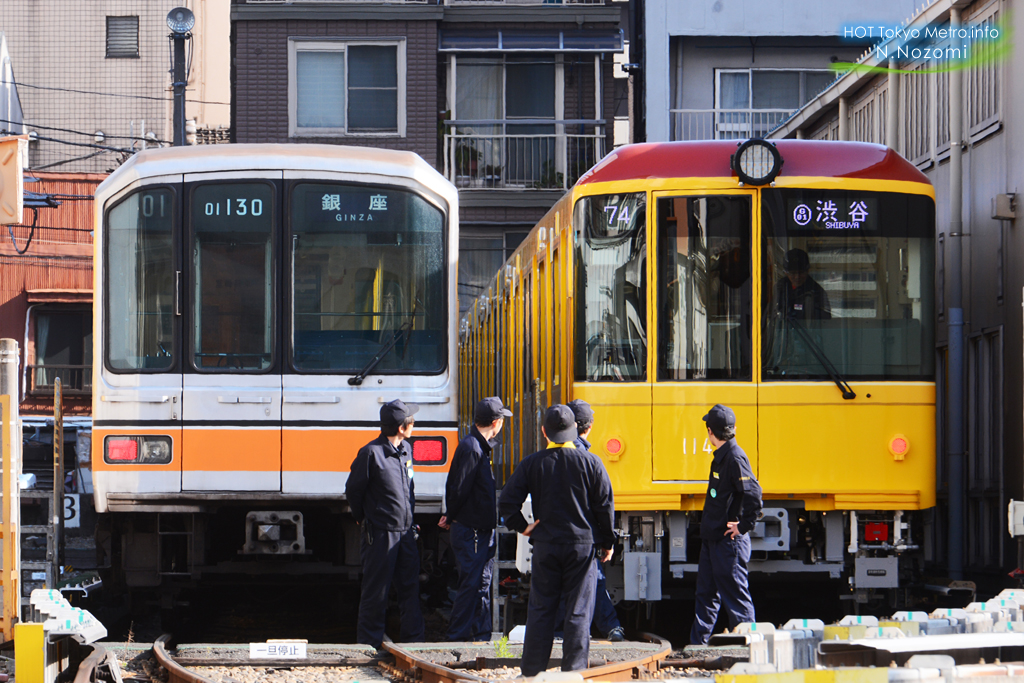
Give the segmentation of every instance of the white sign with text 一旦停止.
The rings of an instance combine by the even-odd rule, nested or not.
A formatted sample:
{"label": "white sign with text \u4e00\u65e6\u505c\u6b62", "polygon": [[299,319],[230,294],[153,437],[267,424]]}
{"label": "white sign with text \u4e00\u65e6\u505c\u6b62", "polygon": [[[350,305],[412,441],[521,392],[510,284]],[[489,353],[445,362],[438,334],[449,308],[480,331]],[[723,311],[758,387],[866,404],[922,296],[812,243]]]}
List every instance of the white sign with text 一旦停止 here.
{"label": "white sign with text \u4e00\u65e6\u505c\u6b62", "polygon": [[283,658],[292,659],[302,659],[306,658],[306,641],[287,641],[284,640],[280,641],[270,641],[263,643],[250,643],[250,659],[265,659],[270,658],[279,659]]}

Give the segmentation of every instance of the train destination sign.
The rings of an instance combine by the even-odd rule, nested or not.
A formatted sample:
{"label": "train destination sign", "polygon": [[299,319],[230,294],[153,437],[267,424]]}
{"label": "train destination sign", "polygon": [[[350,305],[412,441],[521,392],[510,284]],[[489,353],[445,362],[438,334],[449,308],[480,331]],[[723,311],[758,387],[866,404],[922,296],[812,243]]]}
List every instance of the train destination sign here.
{"label": "train destination sign", "polygon": [[295,186],[292,193],[293,228],[302,225],[301,230],[317,232],[404,231],[411,229],[407,219],[411,194],[394,188],[335,184],[303,183]]}
{"label": "train destination sign", "polygon": [[855,195],[809,197],[805,195],[798,198],[789,198],[787,202],[787,221],[789,229],[795,231],[876,231],[878,226],[878,214],[876,198],[870,197],[859,197]]}

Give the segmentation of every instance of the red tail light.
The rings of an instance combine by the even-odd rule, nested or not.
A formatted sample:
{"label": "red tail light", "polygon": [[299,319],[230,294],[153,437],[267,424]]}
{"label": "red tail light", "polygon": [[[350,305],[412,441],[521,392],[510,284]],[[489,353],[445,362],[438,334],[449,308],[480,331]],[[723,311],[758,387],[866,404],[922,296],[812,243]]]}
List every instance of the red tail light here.
{"label": "red tail light", "polygon": [[444,438],[422,437],[412,439],[412,459],[414,464],[431,465],[444,465],[447,459],[447,442]]}
{"label": "red tail light", "polygon": [[138,436],[129,436],[107,437],[104,441],[104,462],[124,464],[131,463],[145,465],[155,464],[159,465],[171,463],[172,457],[172,438],[166,435]]}
{"label": "red tail light", "polygon": [[116,461],[124,461],[133,462],[138,460],[138,442],[134,439],[111,439],[107,441],[107,460]]}

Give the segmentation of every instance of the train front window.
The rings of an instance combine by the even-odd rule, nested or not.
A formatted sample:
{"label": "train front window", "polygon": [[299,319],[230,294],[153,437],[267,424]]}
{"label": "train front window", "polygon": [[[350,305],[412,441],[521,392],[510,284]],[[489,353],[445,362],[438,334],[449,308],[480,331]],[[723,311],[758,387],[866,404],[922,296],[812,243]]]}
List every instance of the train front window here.
{"label": "train front window", "polygon": [[298,371],[355,374],[366,367],[380,355],[371,372],[379,374],[440,372],[446,365],[445,213],[415,193],[395,188],[301,182],[292,188],[290,205],[292,282],[292,362]]}
{"label": "train front window", "polygon": [[219,372],[264,371],[271,367],[274,340],[273,323],[274,278],[272,272],[272,241],[275,208],[273,186],[264,182],[203,184],[193,191],[191,216],[193,235],[193,363],[198,370]]}
{"label": "train front window", "polygon": [[842,190],[767,189],[763,191],[762,322],[763,379],[770,381],[801,380],[910,380],[931,381],[934,376],[934,202],[926,196],[894,193]]}
{"label": "train front window", "polygon": [[107,272],[105,291],[107,325],[105,346],[108,366],[115,371],[158,371],[170,369],[174,363],[174,322],[175,271],[173,241],[174,194],[169,189],[149,189],[133,193],[106,213],[105,260]]}
{"label": "train front window", "polygon": [[575,204],[574,226],[577,236],[576,271],[576,379],[580,381],[641,381],[646,379],[647,340],[646,333],[646,197],[644,193],[584,197]]}
{"label": "train front window", "polygon": [[683,196],[659,198],[657,204],[658,246],[658,380],[748,380],[752,378],[752,318],[751,238],[752,210],[750,196]]}

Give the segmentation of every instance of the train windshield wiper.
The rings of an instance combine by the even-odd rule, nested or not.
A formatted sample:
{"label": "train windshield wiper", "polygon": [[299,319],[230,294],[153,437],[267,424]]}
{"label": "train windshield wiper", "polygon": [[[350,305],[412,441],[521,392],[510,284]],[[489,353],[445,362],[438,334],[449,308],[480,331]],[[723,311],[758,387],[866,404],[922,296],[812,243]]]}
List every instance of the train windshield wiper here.
{"label": "train windshield wiper", "polygon": [[843,399],[849,400],[856,398],[856,394],[847,382],[838,372],[823,350],[804,327],[800,321],[786,315],[786,319],[801,338],[824,368],[832,380],[841,391]]}
{"label": "train windshield wiper", "polygon": [[348,384],[355,386],[361,385],[366,377],[383,359],[396,345],[400,339],[406,335],[411,329],[413,323],[411,318],[398,328],[389,340],[384,342],[372,359],[355,376],[348,378]]}

